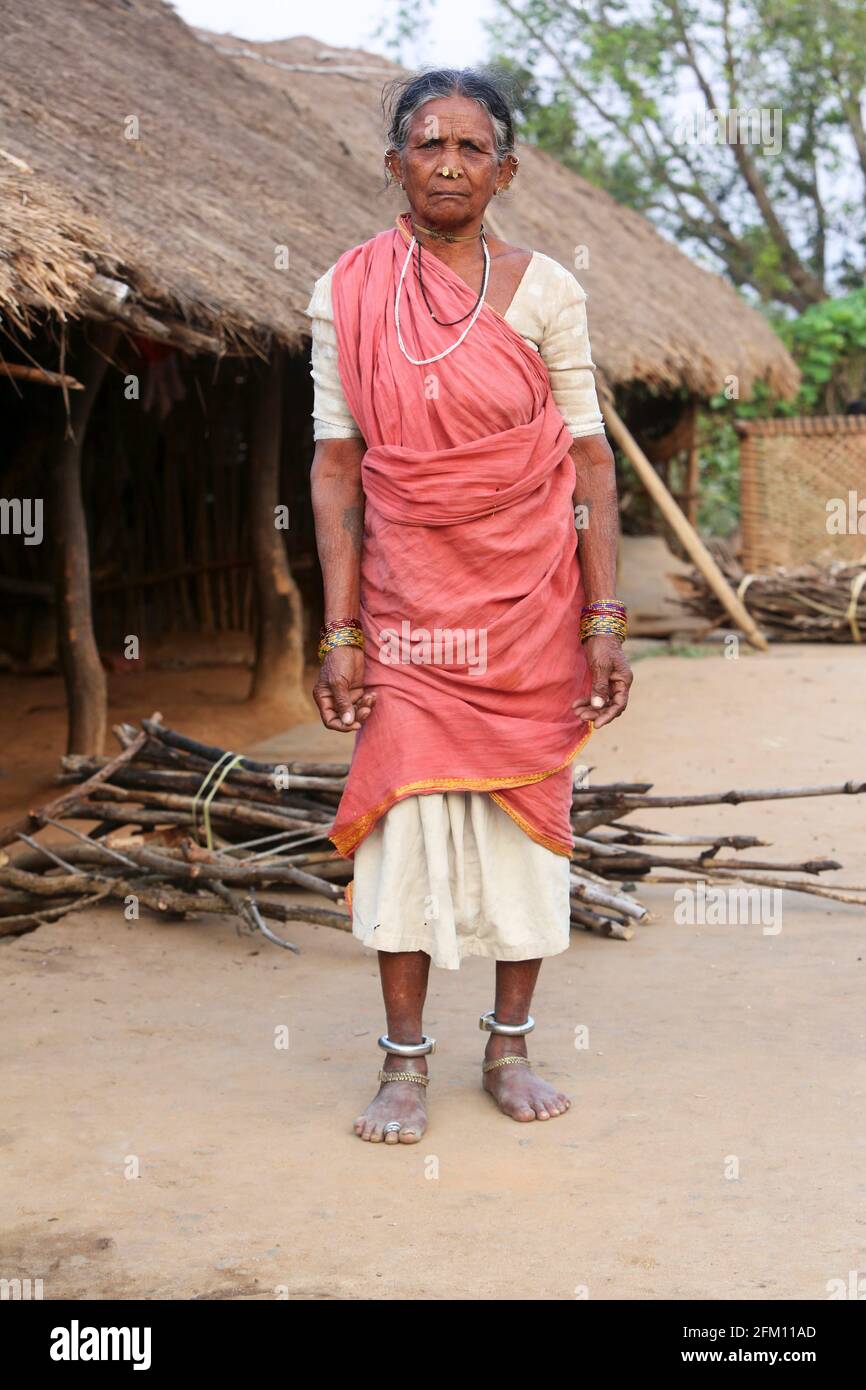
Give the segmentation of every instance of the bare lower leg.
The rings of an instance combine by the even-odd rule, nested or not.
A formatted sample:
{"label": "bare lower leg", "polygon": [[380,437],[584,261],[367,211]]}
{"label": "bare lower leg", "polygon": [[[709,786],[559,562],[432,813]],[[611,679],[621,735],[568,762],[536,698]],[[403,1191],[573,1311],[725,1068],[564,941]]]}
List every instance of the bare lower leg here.
{"label": "bare lower leg", "polygon": [[[534,1074],[528,1065],[506,1064],[483,1073],[483,1086],[494,1098],[503,1112],[518,1121],[545,1120],[561,1114],[570,1107],[570,1100],[555,1087]],[[534,990],[542,960],[497,961],[494,1017],[498,1023],[515,1025],[524,1023],[529,1015]],[[526,1037],[490,1033],[484,1061],[491,1061],[507,1056],[528,1057]]]}
{"label": "bare lower leg", "polygon": [[[378,955],[388,1035],[392,1041],[403,1044],[416,1044],[422,1041],[422,1021],[431,958],[424,952],[389,952],[380,951]],[[425,1088],[416,1082],[384,1082],[368,1109],[353,1122],[356,1134],[367,1142],[412,1143],[419,1140],[426,1126]],[[383,1071],[413,1071],[427,1075],[427,1056],[408,1058],[389,1053],[384,1055]],[[384,1133],[385,1126],[394,1120],[402,1126],[399,1133]]]}

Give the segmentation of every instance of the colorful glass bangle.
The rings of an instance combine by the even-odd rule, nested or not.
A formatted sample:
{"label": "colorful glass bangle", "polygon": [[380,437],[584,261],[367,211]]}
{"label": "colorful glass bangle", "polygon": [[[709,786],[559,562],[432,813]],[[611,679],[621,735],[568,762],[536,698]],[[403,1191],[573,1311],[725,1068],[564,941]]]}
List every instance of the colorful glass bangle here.
{"label": "colorful glass bangle", "polygon": [[580,641],[584,642],[592,637],[603,635],[615,636],[621,643],[626,639],[628,630],[626,618],[613,613],[601,614],[590,614],[582,615],[579,628]]}
{"label": "colorful glass bangle", "polygon": [[365,644],[363,632],[359,626],[347,625],[327,632],[321,639],[318,646],[318,658],[321,664],[330,651],[342,646],[353,646],[364,650]]}
{"label": "colorful glass bangle", "polygon": [[354,627],[361,628],[360,617],[354,616],[350,617],[332,620],[323,624],[320,628],[320,637],[324,637],[328,631],[346,627]]}

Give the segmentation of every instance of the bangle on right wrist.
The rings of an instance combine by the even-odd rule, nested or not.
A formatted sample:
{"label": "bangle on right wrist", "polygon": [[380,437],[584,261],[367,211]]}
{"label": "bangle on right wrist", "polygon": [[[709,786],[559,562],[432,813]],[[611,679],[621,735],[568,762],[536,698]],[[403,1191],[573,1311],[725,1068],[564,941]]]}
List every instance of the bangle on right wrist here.
{"label": "bangle on right wrist", "polygon": [[580,641],[584,642],[592,637],[603,635],[615,636],[621,643],[625,640],[628,630],[626,606],[616,599],[594,600],[582,606],[579,627]]}

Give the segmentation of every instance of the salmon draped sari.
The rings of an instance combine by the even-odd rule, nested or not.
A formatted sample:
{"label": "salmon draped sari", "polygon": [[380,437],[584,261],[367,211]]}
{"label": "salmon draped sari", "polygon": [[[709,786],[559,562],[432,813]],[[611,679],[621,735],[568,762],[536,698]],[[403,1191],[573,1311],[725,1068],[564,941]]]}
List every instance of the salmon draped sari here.
{"label": "salmon draped sari", "polygon": [[[462,789],[487,792],[533,840],[564,856],[571,853],[572,760],[591,734],[592,725],[577,719],[570,705],[588,694],[592,684],[577,628],[583,597],[572,502],[575,483],[571,436],[553,399],[545,363],[496,311],[485,305],[461,346],[432,365],[411,365],[397,343],[394,300],[411,236],[403,213],[395,226],[341,256],[333,273],[332,294],[340,376],[348,404],[368,446],[361,465],[365,510],[359,613],[366,641],[364,687],[378,694],[373,710],[357,734],[351,767],[330,835],[339,853],[347,858],[394,803],[411,795]],[[466,326],[442,327],[432,319],[418,287],[416,249],[401,290],[400,321],[404,343],[412,358],[427,358],[449,346]],[[477,294],[435,255],[423,256],[424,289],[438,320],[455,320],[472,308]]]}

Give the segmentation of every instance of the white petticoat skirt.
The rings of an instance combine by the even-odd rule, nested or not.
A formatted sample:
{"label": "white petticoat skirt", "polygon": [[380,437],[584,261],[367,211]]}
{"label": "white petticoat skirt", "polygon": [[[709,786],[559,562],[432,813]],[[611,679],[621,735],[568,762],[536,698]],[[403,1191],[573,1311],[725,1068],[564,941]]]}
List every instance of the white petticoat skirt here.
{"label": "white petticoat skirt", "polygon": [[534,959],[566,951],[570,941],[569,859],[532,840],[486,792],[458,791],[407,797],[390,808],[355,851],[352,896],[353,934],[370,948],[386,951],[424,951],[438,967],[457,970],[463,957],[481,955],[503,960]]}

